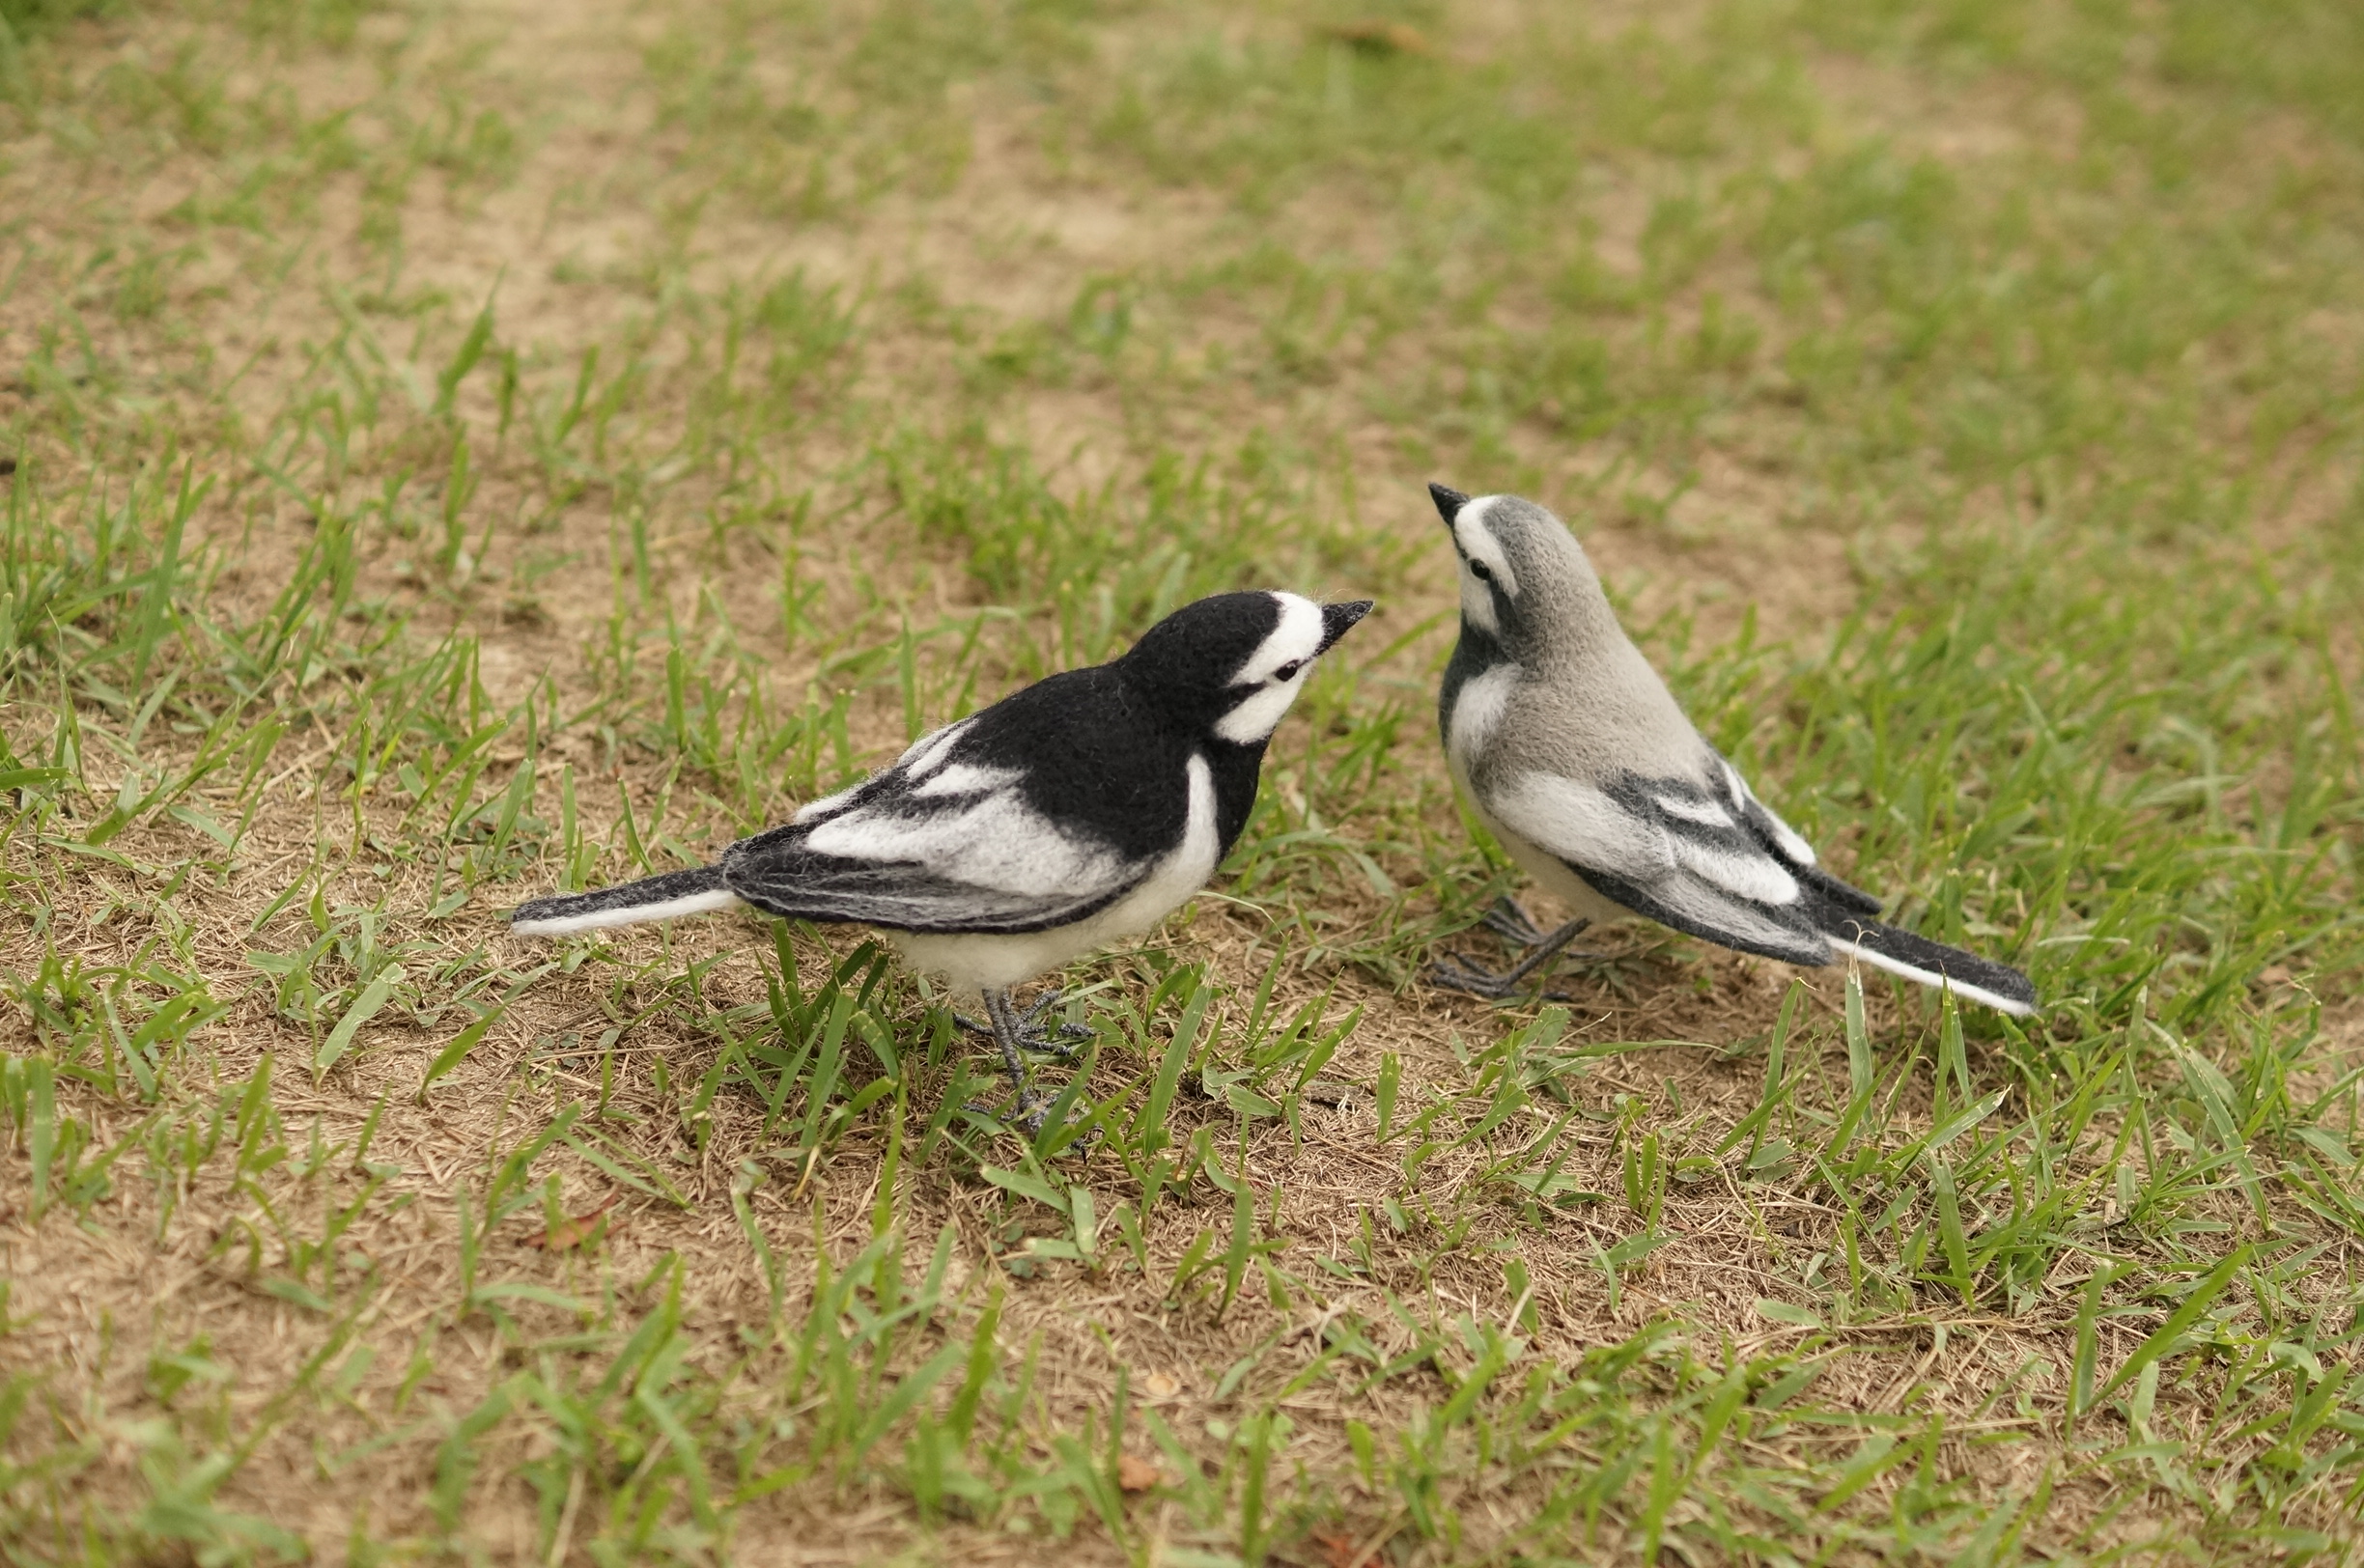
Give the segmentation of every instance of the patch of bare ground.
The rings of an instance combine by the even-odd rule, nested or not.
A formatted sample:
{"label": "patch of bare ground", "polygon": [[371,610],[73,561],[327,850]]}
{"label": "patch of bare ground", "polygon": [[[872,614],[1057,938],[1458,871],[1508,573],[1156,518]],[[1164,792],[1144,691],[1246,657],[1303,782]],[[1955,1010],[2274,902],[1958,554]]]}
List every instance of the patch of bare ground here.
{"label": "patch of bare ground", "polygon": [[[709,1369],[721,1376],[739,1354],[738,1330],[766,1316],[766,1282],[727,1207],[735,1171],[779,1158],[744,1098],[717,1099],[709,1141],[693,1150],[649,1087],[657,1062],[680,1076],[703,1070],[712,1040],[659,1013],[596,1050],[587,1042],[619,1001],[630,1019],[657,994],[592,983],[539,987],[421,1106],[412,1096],[436,1038],[379,1027],[352,1065],[317,1086],[304,1082],[305,1039],[250,1000],[220,1025],[223,1077],[244,1076],[273,1052],[279,1116],[347,1149],[374,1120],[373,1159],[402,1166],[386,1187],[398,1198],[349,1230],[342,1264],[372,1281],[353,1333],[379,1356],[335,1403],[264,1442],[225,1498],[325,1538],[365,1511],[376,1529],[408,1533],[433,1478],[433,1445],[401,1443],[380,1460],[326,1467],[320,1459],[367,1442],[399,1389],[421,1408],[476,1409],[516,1364],[489,1327],[450,1324],[445,1305],[459,1291],[454,1201],[499,1152],[573,1100],[598,1093],[639,1155],[669,1176],[678,1207],[578,1164],[560,1183],[556,1212],[605,1216],[590,1256],[540,1246],[521,1223],[488,1239],[481,1271],[577,1297],[652,1276],[668,1256],[688,1261],[682,1315]],[[1669,1243],[1618,1289],[1606,1288],[1597,1256],[1626,1231],[1614,1127],[1573,1139],[1566,1176],[1603,1197],[1540,1232],[1502,1219],[1429,1264],[1417,1220],[1363,1281],[1333,1282],[1319,1312],[1243,1296],[1223,1318],[1166,1299],[1165,1282],[1221,1199],[1203,1189],[1156,1217],[1144,1274],[1055,1267],[1012,1281],[991,1261],[1010,1248],[998,1192],[935,1171],[904,1175],[893,1203],[911,1236],[955,1230],[953,1291],[974,1306],[990,1279],[1004,1282],[1003,1335],[1035,1350],[1048,1419],[1063,1428],[1107,1406],[1121,1369],[1137,1390],[1163,1378],[1156,1407],[1181,1432],[1238,1408],[1213,1386],[1243,1361],[1301,1365],[1341,1310],[1385,1322],[1390,1293],[1499,1323],[1524,1310],[1536,1355],[1563,1362],[1671,1316],[1747,1354],[1805,1332],[1762,1318],[1756,1302],[1786,1297],[1803,1261],[1832,1254],[1842,1215],[1803,1183],[1742,1191],[1721,1179],[1674,1190],[1664,1221]],[[250,1421],[318,1345],[302,1306],[267,1292],[272,1227],[324,1219],[296,1206],[267,1217],[239,1190],[157,1193],[127,1183],[87,1227],[57,1219],[7,1233],[14,1356],[67,1370],[108,1409],[140,1406],[148,1350],[203,1342],[239,1373],[226,1394],[233,1416]],[[1725,1060],[1725,1040],[1775,1012],[1787,976],[1752,960],[1660,961],[1626,968],[1625,994],[1582,984],[1569,1041],[1697,1040],[1596,1060],[1570,1088],[1607,1118],[1627,1095],[1669,1106],[1703,1138],[1735,1122],[1754,1102],[1761,1062]],[[1946,1461],[2008,1489],[2025,1462],[1982,1448],[1980,1435],[2024,1418],[1991,1414],[1991,1395],[2012,1381],[2054,1391],[2071,1350],[2065,1317],[1939,1313],[1849,1326],[1848,1351],[1822,1377],[1822,1398],[1872,1412],[1945,1411],[1953,1434]],[[1397,1155],[1379,1146],[1367,1089],[1249,1139],[1234,1170],[1273,1196],[1265,1226],[1293,1267],[1313,1256],[1348,1257],[1397,1184]],[[812,1255],[843,1256],[870,1239],[886,1149],[864,1129],[808,1171],[776,1165],[749,1200],[783,1261],[792,1319],[809,1287]],[[1409,1094],[1458,1082],[1459,1057],[1501,1027],[1489,1009],[1424,992],[1394,996],[1350,975],[1287,977],[1277,999],[1292,1008],[1326,990],[1367,1012],[1337,1075],[1367,1085],[1383,1050],[1400,1054]],[[722,919],[619,942],[615,962],[657,987],[694,968],[709,1010],[763,997],[759,929]],[[1298,1422],[1301,1462],[1334,1466],[1346,1450],[1344,1422],[1407,1419],[1418,1390],[1348,1397],[1336,1386],[1280,1401]],[[261,910],[281,869],[309,853],[301,838],[267,836],[206,916],[227,938]],[[1224,973],[1253,972],[1254,926],[1204,909],[1156,944]],[[799,1561],[816,1522],[801,1504],[740,1511],[738,1550]],[[48,938],[97,964],[131,956],[150,934],[98,903],[87,927],[58,922]],[[534,1539],[521,1494],[495,1487],[470,1535],[492,1551]],[[1439,1156],[1422,1177],[1440,1210],[1489,1162],[1476,1147]],[[412,907],[428,890],[414,872],[408,888],[355,879],[333,893]],[[1118,1202],[1121,1174],[1085,1156],[1062,1173]],[[1523,1303],[1506,1289],[1490,1245],[1515,1246],[1533,1285]],[[473,911],[450,939],[505,946],[495,920]],[[1099,1093],[1146,1069],[1120,1055],[1100,1065]],[[132,1498],[131,1450],[99,1471]],[[567,1315],[522,1306],[520,1319],[563,1333]],[[830,1510],[827,1528],[860,1538],[862,1519]],[[495,1470],[530,1456],[494,1447],[481,1461]],[[1120,959],[1106,969],[1120,984],[1145,979]],[[223,939],[208,958],[233,967],[237,941]],[[830,955],[803,954],[811,983]],[[881,1542],[904,1533],[883,1515]]]}

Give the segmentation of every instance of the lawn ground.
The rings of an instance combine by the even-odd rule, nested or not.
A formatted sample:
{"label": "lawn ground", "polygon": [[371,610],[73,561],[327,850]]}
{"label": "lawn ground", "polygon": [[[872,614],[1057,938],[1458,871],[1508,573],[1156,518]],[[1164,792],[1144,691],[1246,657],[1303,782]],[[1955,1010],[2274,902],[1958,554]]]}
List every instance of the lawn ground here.
{"label": "lawn ground", "polygon": [[[2335,0],[1707,0],[1671,5],[690,0],[0,0],[0,1554],[11,1561],[1464,1563],[2355,1559],[2364,1456],[2359,678],[2364,590],[2364,20]],[[1216,885],[1146,941],[1070,971],[1072,1131],[1033,1143],[966,1110],[992,1068],[939,997],[852,933],[719,917],[549,946],[505,935],[517,900],[695,861],[1025,680],[1109,655],[1176,602],[1245,584],[1380,600],[1276,740],[1256,818]],[[1455,806],[1432,735],[1454,598],[1424,481],[1544,499],[1578,527],[1650,657],[1761,793],[1905,923],[2028,967],[2048,1005],[2024,1025],[1841,969],[1801,973],[1634,925],[1562,966],[1563,1002],[1492,1008],[1421,983],[1437,953],[1505,956],[1476,919],[1517,877]]]}

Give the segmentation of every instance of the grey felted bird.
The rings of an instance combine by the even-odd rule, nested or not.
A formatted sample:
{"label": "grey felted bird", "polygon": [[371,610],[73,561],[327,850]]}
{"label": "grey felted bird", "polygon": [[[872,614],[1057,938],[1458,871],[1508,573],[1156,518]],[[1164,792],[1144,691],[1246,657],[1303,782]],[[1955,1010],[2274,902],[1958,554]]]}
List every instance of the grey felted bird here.
{"label": "grey felted bird", "polygon": [[1290,593],[1243,591],[1205,598],[1164,618],[1115,661],[1054,675],[917,741],[886,770],[799,810],[789,823],[728,845],[717,863],[586,893],[531,900],[512,912],[516,935],[553,937],[746,905],[776,916],[870,925],[886,933],[912,966],[944,976],[956,993],[978,993],[1017,1097],[1017,1114],[1040,1124],[1022,1052],[1060,1050],[1040,1023],[1056,993],[1019,1013],[1009,991],[1087,952],[1152,928],[1205,884],[1247,824],[1268,741],[1303,687],[1312,663],[1372,608],[1369,601],[1323,605]]}
{"label": "grey felted bird", "polygon": [[1842,955],[2020,1017],[2036,1011],[2035,990],[2021,971],[1879,921],[1880,901],[1820,869],[1808,843],[1759,800],[1737,771],[1698,731],[1621,627],[1582,547],[1562,520],[1539,505],[1508,494],[1474,498],[1432,483],[1429,489],[1456,549],[1462,610],[1460,635],[1440,688],[1439,720],[1450,770],[1473,809],[1520,867],[1571,907],[1576,916],[1546,936],[1507,900],[1488,922],[1531,950],[1511,970],[1496,975],[1457,959],[1438,965],[1437,983],[1492,998],[1509,995],[1592,922],[1635,913],[1726,947],[1816,967]]}

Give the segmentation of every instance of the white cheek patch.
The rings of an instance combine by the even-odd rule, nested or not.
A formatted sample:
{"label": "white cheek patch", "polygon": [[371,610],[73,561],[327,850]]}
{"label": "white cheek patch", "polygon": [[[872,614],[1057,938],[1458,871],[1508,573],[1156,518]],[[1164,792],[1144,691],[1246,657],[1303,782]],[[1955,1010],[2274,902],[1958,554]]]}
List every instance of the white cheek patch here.
{"label": "white cheek patch", "polygon": [[1214,730],[1219,738],[1236,744],[1252,744],[1268,739],[1293,704],[1307,678],[1304,671],[1288,681],[1269,684],[1258,687],[1217,721]]}
{"label": "white cheek patch", "polygon": [[[1235,744],[1252,744],[1268,739],[1289,710],[1306,682],[1310,664],[1320,649],[1326,631],[1320,606],[1300,596],[1279,591],[1272,596],[1281,609],[1279,623],[1234,675],[1229,685],[1244,691],[1242,699],[1213,726],[1217,737]],[[1275,679],[1280,669],[1293,663],[1300,668],[1286,681]]]}
{"label": "white cheek patch", "polygon": [[1285,664],[1309,662],[1319,651],[1325,631],[1321,607],[1298,595],[1279,591],[1272,596],[1280,608],[1279,622],[1228,682],[1233,686],[1260,686]]}
{"label": "white cheek patch", "polygon": [[1470,624],[1490,635],[1499,636],[1501,630],[1491,593],[1485,584],[1478,580],[1464,563],[1461,567],[1460,596],[1463,617]]}

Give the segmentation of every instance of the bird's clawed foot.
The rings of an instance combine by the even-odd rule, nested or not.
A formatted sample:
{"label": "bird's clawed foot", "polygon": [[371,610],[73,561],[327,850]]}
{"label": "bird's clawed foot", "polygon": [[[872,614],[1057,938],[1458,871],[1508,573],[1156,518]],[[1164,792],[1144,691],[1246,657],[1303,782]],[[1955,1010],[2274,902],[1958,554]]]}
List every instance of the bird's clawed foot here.
{"label": "bird's clawed foot", "polygon": [[[1491,971],[1457,954],[1448,954],[1437,960],[1431,969],[1432,985],[1499,1001],[1518,996],[1526,982],[1561,955],[1566,944],[1590,926],[1590,919],[1577,918],[1547,934],[1536,925],[1518,902],[1505,895],[1483,917],[1482,923],[1528,954],[1508,970]],[[1545,989],[1538,994],[1542,998],[1564,1001],[1574,999],[1566,993]]]}
{"label": "bird's clawed foot", "polygon": [[[1431,967],[1430,983],[1437,988],[1465,994],[1495,1001],[1514,999],[1520,995],[1522,984],[1534,971],[1525,962],[1505,972],[1488,970],[1456,954],[1447,954],[1435,961]],[[1547,988],[1535,993],[1540,999],[1566,1001],[1574,999],[1568,993]]]}
{"label": "bird's clawed foot", "polygon": [[1056,989],[1044,993],[1023,1013],[1015,1008],[1005,991],[989,990],[982,993],[989,1021],[981,1022],[955,1014],[956,1022],[993,1037],[1002,1055],[1005,1073],[1011,1083],[1015,1100],[1006,1110],[975,1105],[970,1106],[1009,1125],[1023,1128],[1031,1138],[1041,1136],[1054,1103],[1037,1095],[1030,1085],[1025,1060],[1026,1051],[1046,1053],[1065,1062],[1076,1058],[1078,1047],[1061,1042],[1090,1039],[1092,1030],[1064,1021],[1048,1027],[1044,1022],[1062,999]]}

